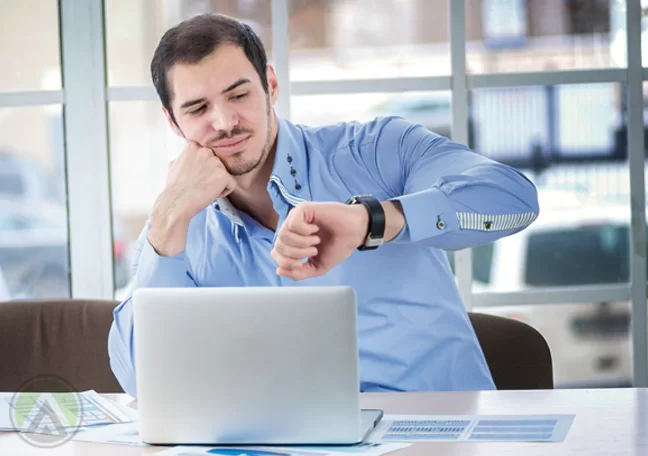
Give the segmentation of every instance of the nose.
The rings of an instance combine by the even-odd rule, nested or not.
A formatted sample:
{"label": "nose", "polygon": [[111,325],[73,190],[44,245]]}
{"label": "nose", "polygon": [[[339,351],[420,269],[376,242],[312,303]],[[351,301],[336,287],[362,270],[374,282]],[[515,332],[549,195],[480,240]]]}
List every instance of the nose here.
{"label": "nose", "polygon": [[210,114],[211,118],[211,122],[212,128],[216,131],[221,131],[221,130],[229,132],[237,125],[238,121],[236,114],[233,110],[225,106],[221,106],[214,104]]}

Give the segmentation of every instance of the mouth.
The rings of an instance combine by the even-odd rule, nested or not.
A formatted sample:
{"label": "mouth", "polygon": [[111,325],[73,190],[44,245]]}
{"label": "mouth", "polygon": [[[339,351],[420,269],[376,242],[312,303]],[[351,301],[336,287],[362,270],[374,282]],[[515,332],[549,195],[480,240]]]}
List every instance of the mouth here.
{"label": "mouth", "polygon": [[218,152],[231,153],[239,151],[246,146],[250,136],[248,136],[241,138],[233,138],[231,139],[212,146],[213,150]]}

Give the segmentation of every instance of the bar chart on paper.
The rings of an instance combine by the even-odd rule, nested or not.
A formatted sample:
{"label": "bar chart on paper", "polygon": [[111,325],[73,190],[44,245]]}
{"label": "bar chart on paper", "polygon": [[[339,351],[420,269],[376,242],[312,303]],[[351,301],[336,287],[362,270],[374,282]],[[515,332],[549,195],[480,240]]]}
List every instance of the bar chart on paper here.
{"label": "bar chart on paper", "polygon": [[94,391],[87,391],[80,393],[0,393],[0,430],[7,431],[20,430],[34,432],[48,432],[54,429],[76,428],[107,424],[130,422],[136,420],[136,412],[127,410],[104,398]]}
{"label": "bar chart on paper", "polygon": [[503,416],[392,416],[386,415],[381,424],[372,434],[371,439],[384,442],[448,441],[485,441],[542,442],[556,442],[564,440],[574,419],[574,415]]}

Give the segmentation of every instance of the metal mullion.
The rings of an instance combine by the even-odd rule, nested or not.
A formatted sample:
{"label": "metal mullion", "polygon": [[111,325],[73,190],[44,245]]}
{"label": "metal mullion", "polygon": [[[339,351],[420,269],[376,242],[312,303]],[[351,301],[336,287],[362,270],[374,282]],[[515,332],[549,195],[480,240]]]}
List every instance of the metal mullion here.
{"label": "metal mullion", "polygon": [[627,71],[624,69],[594,69],[590,70],[555,71],[549,72],[525,73],[501,73],[468,75],[468,87],[471,89],[476,89],[506,87],[531,86],[559,85],[570,84],[609,83],[622,83],[627,81]]}
{"label": "metal mullion", "polygon": [[0,92],[0,108],[33,106],[59,105],[64,103],[64,90],[44,90],[42,91],[31,91],[9,92]]}
{"label": "metal mullion", "polygon": [[482,292],[473,294],[473,300],[475,307],[486,307],[553,304],[599,302],[629,301],[631,294],[631,287],[629,283],[623,284],[574,287],[545,288],[530,290],[506,292]]}
{"label": "metal mullion", "polygon": [[[452,137],[453,141],[464,144],[468,144],[468,92],[466,70],[465,0],[448,0],[450,4],[450,38],[452,102]],[[465,307],[469,311],[473,309],[472,288],[472,253],[471,249],[454,252],[455,260],[455,273],[457,280],[459,292]]]}
{"label": "metal mullion", "polygon": [[640,1],[626,1],[627,46],[628,64],[627,90],[628,128],[628,151],[630,171],[631,219],[631,239],[630,252],[633,350],[634,387],[648,387],[648,346],[646,296],[646,248],[645,167],[645,155],[643,109],[643,77],[641,41],[641,8]]}
{"label": "metal mullion", "polygon": [[105,88],[105,64],[103,4],[102,0],[61,0],[62,65],[65,95],[64,116],[67,169],[69,226],[70,238],[70,263],[72,283],[72,297],[77,298],[100,298],[111,299],[113,295],[113,263],[108,151]]}
{"label": "metal mullion", "polygon": [[293,95],[311,95],[373,93],[395,93],[407,91],[451,90],[451,78],[447,76],[441,76],[438,77],[383,78],[339,80],[293,81],[291,85],[291,91]]}

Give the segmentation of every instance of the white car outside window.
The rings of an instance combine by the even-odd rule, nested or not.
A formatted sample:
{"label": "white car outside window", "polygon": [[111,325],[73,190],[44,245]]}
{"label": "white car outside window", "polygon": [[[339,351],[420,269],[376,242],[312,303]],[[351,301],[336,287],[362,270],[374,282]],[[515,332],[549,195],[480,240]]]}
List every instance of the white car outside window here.
{"label": "white car outside window", "polygon": [[[490,244],[473,249],[474,290],[503,293],[552,287],[574,287],[592,285],[626,283],[629,279],[629,229],[630,212],[628,206],[593,204],[569,204],[569,199],[562,198],[562,207],[541,206],[540,216],[532,225],[522,232]],[[556,387],[629,386],[632,378],[632,369],[629,302],[587,302],[474,308],[475,311],[518,319],[536,328],[546,339],[551,349]]]}

